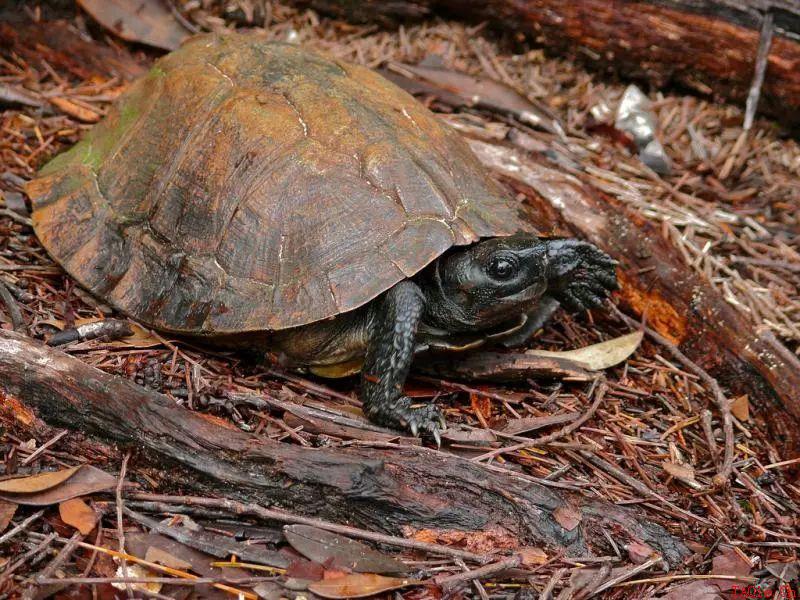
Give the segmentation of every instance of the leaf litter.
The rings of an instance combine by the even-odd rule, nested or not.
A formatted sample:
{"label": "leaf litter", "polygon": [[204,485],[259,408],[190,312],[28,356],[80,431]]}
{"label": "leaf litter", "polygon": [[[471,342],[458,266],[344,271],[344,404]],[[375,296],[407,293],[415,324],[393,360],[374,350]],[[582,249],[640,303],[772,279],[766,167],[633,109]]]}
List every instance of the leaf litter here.
{"label": "leaf litter", "polygon": [[[797,230],[800,153],[794,141],[779,138],[767,123],[758,123],[743,152],[733,153],[739,135],[740,109],[669,94],[652,94],[650,109],[673,172],[655,181],[625,144],[572,133],[589,130],[596,106],[619,107],[625,87],[603,83],[567,61],[545,58],[533,48],[517,55],[483,32],[455,23],[433,21],[392,32],[345,24],[278,4],[237,2],[175,2],[178,16],[201,30],[223,31],[241,26],[260,28],[272,39],[298,41],[372,67],[408,64],[427,75],[427,102],[458,130],[548,152],[566,168],[584,168],[599,188],[636,208],[644,218],[659,224],[695,270],[705,275],[737,310],[797,351],[800,347],[800,253],[789,232]],[[752,582],[754,572],[745,556],[754,556],[775,577],[796,578],[799,491],[787,472],[797,459],[779,455],[751,416],[747,397],[734,399],[731,410],[737,420],[735,477],[729,490],[714,490],[708,474],[722,440],[716,411],[704,417],[711,396],[703,381],[668,359],[661,348],[640,338],[627,355],[620,350],[634,339],[624,324],[598,311],[586,316],[559,315],[538,337],[536,345],[566,360],[608,370],[608,395],[589,421],[558,441],[586,448],[619,466],[623,474],[601,469],[573,448],[535,447],[499,453],[488,462],[625,503],[641,504],[641,485],[685,509],[712,520],[713,527],[677,518],[661,505],[648,503],[648,513],[678,536],[703,542],[688,564],[664,575],[654,566],[613,590],[617,597],[713,598],[731,581]],[[155,53],[95,39],[90,42],[105,62],[78,63],[85,40],[67,58],[50,51],[47,65],[27,48],[2,55],[3,89],[13,90],[0,134],[2,207],[16,206],[13,217],[1,212],[0,278],[21,306],[26,330],[36,338],[120,316],[72,285],[32,240],[18,201],[20,186],[44,161],[79,138],[135,72],[145,70]],[[185,343],[162,340],[143,330],[139,338],[85,339],[69,344],[67,351],[98,367],[163,392],[190,408],[214,412],[273,440],[304,444],[377,442],[379,434],[353,418],[345,434],[335,428],[338,412],[357,410],[352,387],[313,382],[279,371],[263,373],[227,352],[207,353]],[[446,441],[445,452],[485,453],[487,443],[502,451],[504,435],[520,438],[538,429],[554,430],[583,414],[590,400],[582,386],[568,381],[458,387],[443,379],[425,378],[420,397],[437,396],[448,402],[448,418],[466,434]],[[22,468],[19,461],[36,450],[4,430],[2,464],[10,478],[0,506],[8,515],[4,533],[16,531],[0,552],[11,550],[11,561],[44,540],[44,515],[55,519],[56,504],[90,497],[107,535],[115,539],[113,475],[94,483],[85,458],[70,455],[70,436],[58,440]],[[125,537],[130,558],[167,566],[189,577],[218,578],[223,571],[245,589],[259,575],[276,582],[276,573],[244,568],[211,566],[217,557],[156,534],[131,531],[151,529],[126,516]],[[552,579],[557,592],[569,585],[559,570],[582,571],[588,566],[546,552],[526,550],[524,577],[499,579],[491,593],[510,598],[526,585],[542,591]],[[320,544],[312,561],[329,594],[379,593],[408,580],[340,571]],[[164,506],[136,506],[154,519],[165,518],[195,545],[233,534],[214,526],[221,514],[196,527],[176,526],[179,511],[201,520],[203,512],[175,498]],[[611,542],[598,550],[616,565],[605,577],[625,576],[628,563],[649,565],[647,545],[614,546],[614,532],[607,532]],[[312,400],[332,412],[315,412],[316,430],[277,404],[256,408],[235,401],[237,396],[270,396],[298,407]],[[235,541],[274,552],[285,543],[260,540],[257,521],[227,514],[237,532]],[[440,571],[460,573],[462,567],[453,561],[403,552],[402,559],[426,577]],[[538,124],[520,117],[532,105],[563,129],[578,158],[564,151],[561,136],[537,132]],[[479,544],[462,532],[419,532],[455,545]],[[170,475],[141,469],[138,485],[161,485]],[[567,508],[556,513],[566,530],[580,526],[580,513]],[[60,568],[68,577],[81,575],[74,547]],[[167,573],[136,563],[136,574],[151,579]],[[460,101],[455,111],[435,89],[446,79],[451,102]],[[35,565],[13,574],[15,584],[43,569]],[[500,533],[481,542],[509,552]],[[88,573],[108,578],[97,559]],[[87,458],[101,466],[109,457],[100,453]],[[718,547],[720,530],[734,546]],[[66,550],[70,539],[49,542]],[[604,131],[616,136],[613,122]],[[78,545],[85,552],[106,553]],[[688,481],[701,488],[687,491]]]}

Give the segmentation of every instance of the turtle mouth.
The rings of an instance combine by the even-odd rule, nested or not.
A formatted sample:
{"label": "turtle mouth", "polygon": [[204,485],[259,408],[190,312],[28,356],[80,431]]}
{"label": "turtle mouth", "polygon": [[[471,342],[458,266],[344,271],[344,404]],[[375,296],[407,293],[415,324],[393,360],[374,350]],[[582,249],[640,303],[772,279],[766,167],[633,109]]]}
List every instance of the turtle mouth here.
{"label": "turtle mouth", "polygon": [[498,299],[494,305],[487,307],[479,313],[479,319],[483,327],[491,328],[504,323],[509,323],[532,311],[545,292],[547,286],[543,283],[536,283],[518,292]]}
{"label": "turtle mouth", "polygon": [[511,305],[515,307],[526,308],[536,300],[540,299],[546,289],[546,282],[537,282],[520,291],[511,295],[501,298],[499,303],[503,305]]}

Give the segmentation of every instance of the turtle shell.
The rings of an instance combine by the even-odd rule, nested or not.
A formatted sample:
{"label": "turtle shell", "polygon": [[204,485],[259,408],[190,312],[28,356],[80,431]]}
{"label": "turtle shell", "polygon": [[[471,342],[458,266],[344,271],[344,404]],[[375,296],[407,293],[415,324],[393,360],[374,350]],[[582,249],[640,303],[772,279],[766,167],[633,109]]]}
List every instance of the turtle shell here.
{"label": "turtle shell", "polygon": [[46,249],[85,289],[136,319],[165,331],[205,335],[285,329],[314,322],[357,308],[424,267],[451,246],[530,229],[515,204],[503,196],[461,138],[412,97],[369,69],[335,60],[294,45],[270,43],[254,35],[199,36],[157,62],[147,75],[133,84],[98,125],[75,147],[52,160],[26,188],[33,202],[33,226]]}

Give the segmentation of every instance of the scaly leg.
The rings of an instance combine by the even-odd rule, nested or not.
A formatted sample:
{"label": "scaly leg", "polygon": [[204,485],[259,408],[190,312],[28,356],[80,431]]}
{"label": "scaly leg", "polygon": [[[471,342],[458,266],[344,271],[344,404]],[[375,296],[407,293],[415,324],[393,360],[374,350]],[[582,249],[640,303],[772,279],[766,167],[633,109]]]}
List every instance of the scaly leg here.
{"label": "scaly leg", "polygon": [[365,413],[374,422],[388,427],[409,430],[412,434],[427,433],[439,443],[440,438],[439,431],[444,428],[444,419],[439,409],[433,403],[418,407],[412,406],[412,400],[403,395],[403,387],[413,359],[417,329],[422,316],[425,304],[424,295],[417,285],[410,281],[402,281],[388,291],[385,297],[372,316],[370,339],[362,372],[362,399]]}

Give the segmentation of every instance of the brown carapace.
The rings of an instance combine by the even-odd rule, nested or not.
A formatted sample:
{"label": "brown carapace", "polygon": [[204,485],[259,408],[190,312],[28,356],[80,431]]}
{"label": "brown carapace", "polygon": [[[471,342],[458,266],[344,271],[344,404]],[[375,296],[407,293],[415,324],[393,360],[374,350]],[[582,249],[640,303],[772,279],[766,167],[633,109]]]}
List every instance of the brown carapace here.
{"label": "brown carapace", "polygon": [[407,93],[368,69],[329,58],[294,45],[267,42],[256,35],[200,36],[158,61],[146,76],[134,83],[105,118],[80,143],[48,164],[28,187],[36,233],[48,252],[85,288],[137,320],[164,331],[204,336],[280,330],[319,321],[359,307],[423,268],[450,247],[530,229],[511,202],[496,188],[461,138]]}

